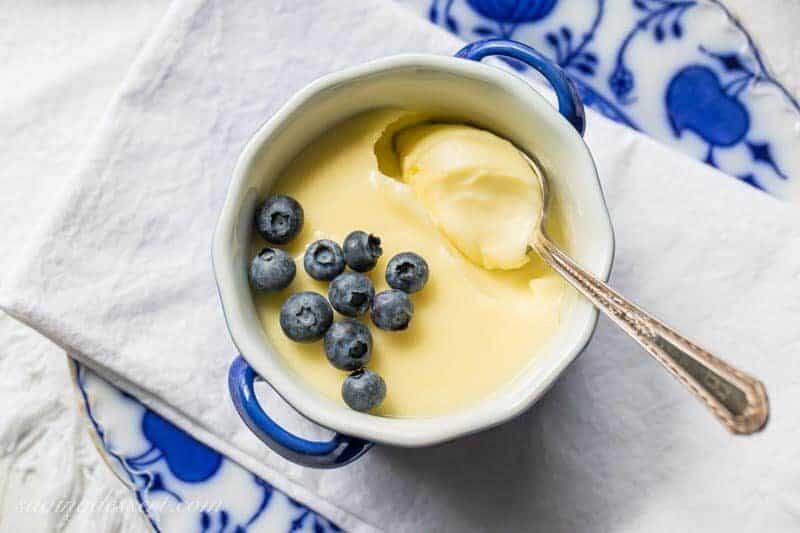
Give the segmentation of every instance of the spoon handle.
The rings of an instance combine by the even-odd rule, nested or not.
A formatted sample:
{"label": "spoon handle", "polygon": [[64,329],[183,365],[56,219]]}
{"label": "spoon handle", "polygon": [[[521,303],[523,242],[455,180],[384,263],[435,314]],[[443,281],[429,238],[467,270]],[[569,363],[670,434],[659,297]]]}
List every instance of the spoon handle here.
{"label": "spoon handle", "polygon": [[766,390],[760,381],[735,368],[693,343],[622,296],[603,282],[584,270],[541,234],[532,245],[543,259],[598,308],[636,340],[662,365],[694,394],[733,434],[750,434],[761,430],[767,422],[769,410]]}

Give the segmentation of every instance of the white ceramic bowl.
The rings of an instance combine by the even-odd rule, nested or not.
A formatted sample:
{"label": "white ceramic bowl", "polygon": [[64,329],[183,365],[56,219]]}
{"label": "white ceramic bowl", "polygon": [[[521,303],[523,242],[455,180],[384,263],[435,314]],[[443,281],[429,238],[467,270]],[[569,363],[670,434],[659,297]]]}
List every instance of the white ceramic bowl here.
{"label": "white ceramic bowl", "polygon": [[445,415],[426,418],[387,418],[356,412],[325,397],[294,376],[265,333],[257,315],[247,276],[254,211],[258,200],[265,197],[285,166],[318,135],[350,116],[371,109],[388,106],[428,110],[454,115],[499,134],[536,158],[552,183],[552,189],[568,216],[568,251],[578,262],[596,276],[607,280],[613,257],[613,233],[593,160],[578,131],[527,82],[500,68],[465,59],[430,55],[402,55],[378,60],[328,75],[301,90],[255,134],[238,160],[213,240],[213,261],[222,304],[232,339],[249,365],[301,414],[325,427],[347,435],[396,446],[413,447],[430,445],[489,428],[517,416],[539,399],[588,343],[596,324],[597,312],[589,302],[575,295],[571,297],[562,321],[552,340],[532,354],[530,365],[501,389],[475,406]]}

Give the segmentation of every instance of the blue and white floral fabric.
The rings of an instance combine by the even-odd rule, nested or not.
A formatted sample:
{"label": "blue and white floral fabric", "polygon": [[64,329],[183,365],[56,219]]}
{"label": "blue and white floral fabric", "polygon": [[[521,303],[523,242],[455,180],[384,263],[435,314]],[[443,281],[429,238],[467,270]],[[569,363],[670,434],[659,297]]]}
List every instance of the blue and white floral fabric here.
{"label": "blue and white floral fabric", "polygon": [[[800,103],[767,71],[761,53],[746,31],[719,0],[411,0],[400,2],[467,41],[495,37],[511,38],[531,45],[557,62],[574,79],[586,104],[615,121],[628,125],[777,197],[786,198],[791,195],[788,180],[800,180]],[[525,66],[512,60],[508,62],[519,71],[525,71]]]}
{"label": "blue and white floral fabric", "polygon": [[84,407],[100,446],[104,449],[109,466],[134,492],[138,505],[156,531],[210,533],[289,532],[330,533],[342,531],[337,525],[276,489],[266,482],[192,437],[141,404],[138,400],[116,388],[78,363],[73,363],[76,367],[76,380]]}

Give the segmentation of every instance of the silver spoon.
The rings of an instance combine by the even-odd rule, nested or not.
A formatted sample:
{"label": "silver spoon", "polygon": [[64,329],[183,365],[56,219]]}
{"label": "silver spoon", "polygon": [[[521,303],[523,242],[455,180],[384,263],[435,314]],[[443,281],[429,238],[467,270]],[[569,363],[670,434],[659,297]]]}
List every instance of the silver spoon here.
{"label": "silver spoon", "polygon": [[766,390],[760,381],[728,364],[690,341],[618,293],[602,281],[586,271],[551,241],[547,235],[545,227],[550,194],[547,177],[523,151],[521,155],[528,160],[539,179],[543,202],[542,215],[529,245],[557,272],[607,316],[638,342],[652,356],[693,393],[730,432],[737,434],[751,434],[761,430],[767,423],[769,411]]}

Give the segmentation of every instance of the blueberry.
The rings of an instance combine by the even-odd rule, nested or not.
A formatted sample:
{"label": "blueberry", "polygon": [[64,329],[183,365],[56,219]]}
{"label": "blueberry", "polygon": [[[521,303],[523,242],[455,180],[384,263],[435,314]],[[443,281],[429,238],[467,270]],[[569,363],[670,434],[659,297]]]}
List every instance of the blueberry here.
{"label": "blueberry", "polygon": [[333,312],[329,304],[323,296],[314,292],[300,292],[292,295],[285,301],[280,311],[280,325],[287,337],[298,342],[311,342],[321,339],[330,327],[333,320]]}
{"label": "blueberry", "polygon": [[356,317],[365,313],[369,308],[372,302],[374,295],[374,289],[371,281],[364,274],[353,272],[345,272],[336,277],[331,283],[329,287],[328,296],[333,308],[343,315],[351,317]]}
{"label": "blueberry", "polygon": [[307,249],[304,256],[304,267],[306,271],[312,278],[322,281],[330,281],[343,272],[345,267],[345,258],[342,249],[336,242],[326,239],[314,241]]}
{"label": "blueberry", "polygon": [[410,298],[405,292],[394,289],[390,289],[376,294],[373,300],[371,312],[371,317],[374,324],[380,329],[394,331],[406,329],[413,315],[414,308]]}
{"label": "blueberry", "polygon": [[381,404],[386,395],[386,385],[384,381],[378,374],[366,369],[359,369],[347,377],[342,386],[342,396],[346,404],[354,410],[364,412],[371,410]]}
{"label": "blueberry", "polygon": [[344,257],[347,264],[352,269],[359,272],[366,272],[372,269],[376,264],[378,259],[382,254],[381,241],[379,237],[358,230],[350,233],[346,238],[344,242]]}
{"label": "blueberry", "polygon": [[255,216],[255,223],[258,233],[268,242],[274,244],[285,244],[292,240],[301,230],[304,222],[304,213],[302,208],[296,200],[288,196],[282,195],[275,195],[270,197],[257,208]]}
{"label": "blueberry", "polygon": [[262,292],[277,292],[287,287],[294,279],[296,272],[296,267],[293,258],[283,250],[271,248],[263,248],[253,259],[249,268],[249,278],[251,286],[254,290]]}
{"label": "blueberry", "polygon": [[363,367],[371,359],[372,345],[372,336],[367,326],[357,320],[347,318],[334,322],[325,335],[324,340],[325,352],[330,363],[335,367],[341,370],[353,370]]}
{"label": "blueberry", "polygon": [[394,256],[388,263],[386,273],[386,281],[392,288],[401,290],[407,293],[413,293],[418,291],[423,288],[427,281],[429,276],[429,271],[428,266],[425,260],[417,254],[410,252],[404,252]]}

